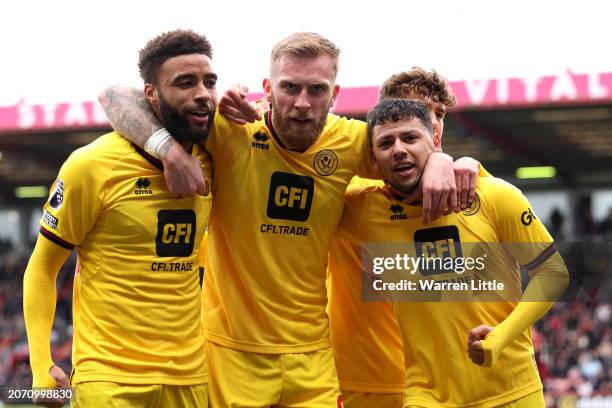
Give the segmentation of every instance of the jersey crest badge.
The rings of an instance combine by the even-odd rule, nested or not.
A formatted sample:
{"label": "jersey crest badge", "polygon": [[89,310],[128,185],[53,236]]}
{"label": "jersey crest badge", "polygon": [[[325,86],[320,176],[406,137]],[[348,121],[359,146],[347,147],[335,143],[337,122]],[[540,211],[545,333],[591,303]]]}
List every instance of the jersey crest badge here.
{"label": "jersey crest badge", "polygon": [[322,150],[317,153],[314,159],[314,167],[317,173],[322,176],[328,176],[334,173],[338,166],[338,158],[336,154],[331,150]]}

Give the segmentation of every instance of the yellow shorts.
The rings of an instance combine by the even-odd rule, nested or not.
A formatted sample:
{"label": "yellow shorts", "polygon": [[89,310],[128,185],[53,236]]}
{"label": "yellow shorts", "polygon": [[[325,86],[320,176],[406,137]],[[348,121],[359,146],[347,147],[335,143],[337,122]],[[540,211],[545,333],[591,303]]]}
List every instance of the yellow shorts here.
{"label": "yellow shorts", "polygon": [[70,407],[84,408],[95,407],[130,408],[182,408],[187,407],[208,408],[208,384],[202,384],[185,386],[167,385],[142,385],[122,384],[107,382],[83,382],[75,385]]}
{"label": "yellow shorts", "polygon": [[391,393],[387,394],[379,393],[367,393],[341,390],[343,400],[344,408],[403,408],[403,393]]}
{"label": "yellow shorts", "polygon": [[[538,391],[533,393],[526,396],[505,404],[495,406],[495,408],[545,408],[545,402],[543,393],[542,389]],[[407,405],[403,408],[422,408],[421,406],[413,405]]]}
{"label": "yellow shorts", "polygon": [[208,342],[207,351],[209,370],[210,401],[212,407],[229,407],[236,408],[245,407],[254,408],[275,406],[282,407],[335,408],[342,407],[338,381],[332,352],[330,348],[305,353],[265,354],[239,351]]}

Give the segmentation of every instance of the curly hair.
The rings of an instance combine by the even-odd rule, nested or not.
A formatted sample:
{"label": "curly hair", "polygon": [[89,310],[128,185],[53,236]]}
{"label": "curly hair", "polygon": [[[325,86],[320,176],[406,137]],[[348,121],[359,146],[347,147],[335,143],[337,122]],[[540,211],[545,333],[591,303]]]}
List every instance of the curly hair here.
{"label": "curly hair", "polygon": [[413,67],[411,70],[392,75],[382,85],[379,92],[379,101],[389,98],[405,98],[413,92],[419,95],[432,98],[430,99],[436,103],[440,102],[447,107],[453,107],[456,103],[455,97],[446,79],[434,71],[427,71],[419,67]]}
{"label": "curly hair", "polygon": [[179,29],[164,33],[150,40],[139,53],[139,60],[138,65],[141,77],[147,83],[158,84],[158,76],[160,68],[165,61],[173,57],[190,54],[203,54],[212,59],[212,46],[205,36],[198,34],[191,30],[183,30]]}

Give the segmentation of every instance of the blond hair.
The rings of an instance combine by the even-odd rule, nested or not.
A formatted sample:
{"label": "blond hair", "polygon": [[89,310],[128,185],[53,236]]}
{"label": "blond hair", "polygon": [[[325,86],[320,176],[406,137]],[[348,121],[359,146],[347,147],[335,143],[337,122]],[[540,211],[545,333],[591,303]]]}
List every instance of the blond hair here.
{"label": "blond hair", "polygon": [[338,70],[338,61],[340,50],[333,42],[318,34],[310,32],[298,32],[290,35],[279,42],[274,46],[271,53],[270,67],[271,71],[273,66],[283,55],[292,55],[300,57],[316,57],[322,55],[327,55],[333,59],[333,66],[334,78]]}

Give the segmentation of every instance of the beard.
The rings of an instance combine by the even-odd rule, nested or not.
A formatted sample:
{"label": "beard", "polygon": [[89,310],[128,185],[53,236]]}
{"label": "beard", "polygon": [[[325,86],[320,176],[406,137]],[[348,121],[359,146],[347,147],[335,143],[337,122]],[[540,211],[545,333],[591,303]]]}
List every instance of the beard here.
{"label": "beard", "polygon": [[302,152],[306,150],[316,142],[324,129],[327,118],[327,112],[320,117],[312,119],[307,127],[300,127],[294,123],[292,118],[302,119],[299,115],[289,116],[281,116],[280,110],[272,97],[272,113],[273,123],[277,126],[276,131],[278,136],[285,145],[288,150]]}
{"label": "beard", "polygon": [[208,105],[205,107],[210,108],[209,118],[205,129],[199,128],[190,123],[186,113],[182,113],[169,104],[160,92],[159,96],[160,112],[162,121],[164,126],[175,139],[180,142],[187,142],[197,144],[204,142],[208,137],[214,116],[215,110]]}

